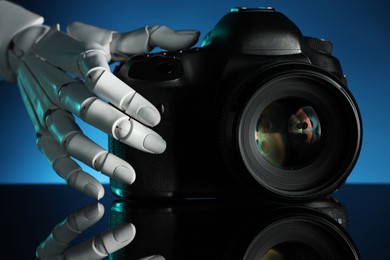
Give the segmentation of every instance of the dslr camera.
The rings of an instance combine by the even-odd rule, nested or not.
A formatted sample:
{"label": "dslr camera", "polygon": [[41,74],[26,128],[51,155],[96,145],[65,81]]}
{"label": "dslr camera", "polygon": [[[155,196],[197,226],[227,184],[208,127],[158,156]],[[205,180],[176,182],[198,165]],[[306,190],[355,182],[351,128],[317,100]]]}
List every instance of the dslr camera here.
{"label": "dslr camera", "polygon": [[358,107],[348,87],[338,59],[332,55],[332,43],[322,39],[304,36],[296,25],[283,14],[271,8],[248,9],[244,8],[234,8],[217,23],[204,39],[201,47],[172,52],[165,52],[133,56],[116,68],[115,74],[130,86],[149,100],[160,110],[162,117],[161,123],[154,128],[167,142],[167,150],[161,155],[146,154],[110,138],[110,151],[133,165],[137,172],[137,181],[130,186],[111,179],[111,187],[115,195],[127,198],[148,199],[206,198],[248,196],[258,195],[285,200],[311,200],[332,193],[342,185],[351,172],[359,154],[362,138],[362,125]]}

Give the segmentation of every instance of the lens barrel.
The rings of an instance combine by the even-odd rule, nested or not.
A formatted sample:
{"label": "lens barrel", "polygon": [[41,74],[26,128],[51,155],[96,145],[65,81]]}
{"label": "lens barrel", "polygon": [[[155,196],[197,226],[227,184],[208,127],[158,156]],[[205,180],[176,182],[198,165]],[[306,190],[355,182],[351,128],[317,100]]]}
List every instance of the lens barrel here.
{"label": "lens barrel", "polygon": [[236,127],[236,134],[239,152],[243,162],[251,175],[261,186],[272,192],[284,197],[297,198],[307,198],[314,197],[334,191],[343,183],[350,173],[357,159],[361,144],[361,121],[357,106],[352,96],[345,85],[333,76],[317,67],[297,64],[286,64],[277,66],[265,72],[257,73],[249,81],[244,81],[241,86],[248,97],[241,105]]}
{"label": "lens barrel", "polygon": [[258,259],[311,259],[315,260],[330,259],[359,259],[359,255],[352,242],[342,230],[331,222],[327,222],[322,219],[307,215],[302,215],[298,216],[293,216],[280,219],[270,224],[256,235],[247,248],[243,259],[247,260]]}

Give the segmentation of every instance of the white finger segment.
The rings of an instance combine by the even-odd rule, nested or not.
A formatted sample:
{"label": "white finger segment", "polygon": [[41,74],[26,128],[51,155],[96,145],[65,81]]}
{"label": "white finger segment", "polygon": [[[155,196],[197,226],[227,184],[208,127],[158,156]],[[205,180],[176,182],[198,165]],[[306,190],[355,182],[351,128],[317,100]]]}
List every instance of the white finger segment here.
{"label": "white finger segment", "polygon": [[123,143],[145,152],[161,154],[166,149],[166,143],[161,136],[149,128],[130,118],[118,110],[99,99],[95,99],[91,104],[82,106],[83,110],[80,116],[83,120],[110,135]]}
{"label": "white finger segment", "polygon": [[67,153],[73,157],[76,158],[85,163],[89,166],[97,170],[101,170],[101,162],[98,161],[104,161],[105,157],[107,153],[104,149],[92,141],[80,132],[78,132],[68,138],[65,142],[64,147]]}
{"label": "white finger segment", "polygon": [[103,197],[105,192],[103,186],[94,177],[83,171],[78,164],[68,157],[60,157],[56,162],[53,168],[57,173],[59,175],[65,179],[68,184],[75,189],[87,195],[92,198],[99,200]]}
{"label": "white finger segment", "polygon": [[129,115],[134,118],[140,122],[150,126],[154,126],[160,123],[161,117],[159,112],[156,107],[149,102],[149,101],[139,94],[135,93],[131,101],[126,106],[125,113]]}
{"label": "white finger segment", "polygon": [[82,243],[71,248],[64,254],[63,259],[101,259],[105,258],[109,254],[114,252],[124,247],[130,243],[134,239],[135,233],[135,227],[131,224],[124,224],[124,225],[117,227],[91,239],[87,240]]}
{"label": "white finger segment", "polygon": [[92,69],[96,69],[98,68],[104,70],[108,70],[110,69],[108,63],[109,60],[106,53],[102,50],[97,50],[93,49],[95,50],[87,50],[83,52],[79,55],[78,62],[78,68],[81,74],[85,77],[87,77],[91,70]]}
{"label": "white finger segment", "polygon": [[104,208],[102,204],[97,203],[78,210],[71,214],[68,218],[56,225],[52,232],[38,247],[36,252],[36,256],[41,259],[59,259],[69,246],[70,242],[74,240],[77,237],[85,230],[96,223],[100,220],[104,213]]}
{"label": "white finger segment", "polygon": [[[78,233],[82,232],[96,223],[100,220],[104,213],[104,207],[101,203],[97,203],[92,205],[91,205],[78,210],[69,216],[67,220],[68,226],[72,233],[74,232]],[[71,236],[67,239],[70,241],[74,239]],[[65,233],[63,233],[62,236],[65,237]]]}
{"label": "white finger segment", "polygon": [[104,248],[108,254],[112,253],[129,244],[134,238],[136,234],[136,230],[134,225],[130,223],[129,223],[122,225],[111,230],[100,235],[99,240],[96,240],[96,248]]}
{"label": "white finger segment", "polygon": [[195,44],[201,32],[194,30],[187,30],[175,31],[165,26],[156,25],[158,26],[148,26],[132,31],[124,33],[114,33],[112,38],[111,47],[111,55],[114,60],[123,61],[132,55],[148,52],[155,47],[159,47],[171,51],[188,48]]}
{"label": "white finger segment", "polygon": [[94,169],[102,172],[102,173],[119,181],[129,184],[133,183],[135,179],[135,174],[134,170],[130,164],[116,156],[110,154],[104,149],[95,143],[83,134],[75,122],[73,117],[68,113],[60,109],[58,109],[47,116],[46,123],[48,129],[51,133],[62,146],[68,155],[77,159]]}
{"label": "white finger segment", "polygon": [[177,50],[183,48],[189,47],[196,43],[199,36],[199,32],[191,30],[175,31],[165,26],[153,26],[151,27],[147,27],[150,36],[149,40],[149,44],[152,48],[158,46],[169,51]]}
{"label": "white finger segment", "polygon": [[83,84],[74,82],[66,85],[61,88],[57,94],[58,95],[57,99],[59,103],[59,105],[65,109],[81,118],[83,117],[82,112],[85,111],[86,106],[91,103],[98,98],[86,88]]}
{"label": "white finger segment", "polygon": [[48,115],[47,115],[45,120],[46,126],[56,140],[63,146],[66,141],[70,135],[73,135],[79,132],[81,132],[81,130],[77,124],[75,123],[74,118],[71,114],[61,109],[56,109],[58,110],[53,111]]}
{"label": "white finger segment", "polygon": [[36,253],[36,257],[39,259],[60,259],[60,256],[66,251],[69,246],[67,243],[63,243],[59,241],[56,240],[53,236],[53,234],[50,234],[37,248]]}
{"label": "white finger segment", "polygon": [[106,70],[94,70],[89,75],[87,79],[87,85],[92,92],[106,99],[115,106],[122,111],[146,125],[153,126],[157,125],[160,121],[161,117],[157,109],[145,98],[138,94],[130,87],[110,72]]}
{"label": "white finger segment", "polygon": [[154,46],[153,47],[149,45],[149,39],[150,35],[149,34],[148,27],[144,27],[136,30],[124,33],[114,33],[112,42],[111,43],[111,52],[114,58],[118,60],[124,59],[126,56],[122,57],[125,55],[128,57],[131,55],[144,53],[148,52],[152,50]]}
{"label": "white finger segment", "polygon": [[50,162],[53,168],[57,174],[67,182],[70,186],[79,191],[95,199],[101,199],[104,195],[104,189],[102,185],[93,177],[87,173],[84,172],[78,164],[68,157],[65,151],[55,139],[51,136],[40,136],[37,140],[37,145],[39,149],[45,156]]}
{"label": "white finger segment", "polygon": [[131,129],[131,125],[129,121],[129,117],[97,97],[78,83],[73,83],[65,86],[60,90],[59,97],[60,105],[71,112],[75,114],[83,120],[88,123],[117,139],[120,139],[128,135]]}
{"label": "white finger segment", "polygon": [[139,260],[165,260],[165,258],[163,256],[159,255],[152,255],[154,256],[149,256],[138,259]]}
{"label": "white finger segment", "polygon": [[[64,108],[68,109],[89,124],[94,126],[123,143],[145,152],[154,153],[162,153],[165,149],[166,145],[165,141],[156,132],[134,120],[130,119],[128,116],[112,106],[99,99],[86,89],[80,87],[78,83],[73,83],[63,87],[60,92],[60,103]],[[136,93],[131,103],[135,110],[138,106],[138,113],[146,118],[151,114],[148,106],[143,106],[143,100],[139,101],[141,96]],[[154,143],[151,142],[153,138]]]}
{"label": "white finger segment", "polygon": [[69,155],[78,159],[96,170],[100,171],[104,174],[119,181],[124,183],[131,184],[135,181],[135,172],[132,166],[125,161],[116,156],[109,153],[101,147],[92,141],[80,132],[71,136],[64,146],[66,150]]}
{"label": "white finger segment", "polygon": [[118,110],[99,99],[93,100],[87,100],[82,104],[80,113],[80,117],[86,122],[94,126],[117,139],[121,139],[129,135],[132,127],[128,116],[127,116]]}
{"label": "white finger segment", "polygon": [[111,103],[121,110],[125,110],[125,104],[129,102],[135,93],[135,91],[109,71],[108,70],[97,70],[93,70],[88,73],[87,81],[87,85],[91,91],[100,96],[106,99]]}
{"label": "white finger segment", "polygon": [[81,41],[95,42],[98,43],[104,47],[107,51],[107,53],[109,53],[110,43],[112,41],[113,31],[86,24],[78,22],[73,22],[67,26],[67,30],[68,34],[77,39]]}
{"label": "white finger segment", "polygon": [[164,139],[159,135],[155,132],[149,128],[132,119],[129,119],[133,127],[131,132],[129,136],[125,139],[119,140],[130,145],[142,151],[159,154],[165,151],[166,147],[166,143]]}

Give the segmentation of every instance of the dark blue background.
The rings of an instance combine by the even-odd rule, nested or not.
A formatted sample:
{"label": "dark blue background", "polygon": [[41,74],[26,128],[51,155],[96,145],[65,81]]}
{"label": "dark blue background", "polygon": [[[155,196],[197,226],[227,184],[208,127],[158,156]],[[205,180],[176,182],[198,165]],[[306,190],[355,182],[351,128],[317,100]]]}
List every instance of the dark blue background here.
{"label": "dark blue background", "polygon": [[[232,1],[228,0],[166,1],[56,1],[43,0],[39,1],[16,1],[32,11],[45,17],[45,23],[49,25],[60,23],[64,31],[67,24],[73,21],[79,21],[122,32],[131,30],[148,25],[163,24],[176,29],[199,29],[202,38],[231,7],[240,6],[254,7],[261,6],[272,6],[295,22],[305,35],[315,36],[332,40],[334,44],[334,53],[341,61],[351,89],[359,105],[362,114],[364,126],[364,141],[360,158],[348,181],[350,183],[390,183],[390,173],[387,166],[390,142],[388,137],[390,104],[389,97],[390,55],[388,49],[390,41],[390,19],[388,13],[390,5],[386,0],[358,1],[311,1],[307,0],[293,1]],[[35,147],[35,139],[33,129],[25,111],[16,86],[1,81],[0,92],[2,100],[0,104],[2,137],[0,149],[2,173],[0,177],[0,183],[52,183],[63,182],[54,172],[46,160]],[[106,148],[107,136],[83,124],[82,128],[86,134]],[[95,174],[103,182],[107,183],[109,178]]]}

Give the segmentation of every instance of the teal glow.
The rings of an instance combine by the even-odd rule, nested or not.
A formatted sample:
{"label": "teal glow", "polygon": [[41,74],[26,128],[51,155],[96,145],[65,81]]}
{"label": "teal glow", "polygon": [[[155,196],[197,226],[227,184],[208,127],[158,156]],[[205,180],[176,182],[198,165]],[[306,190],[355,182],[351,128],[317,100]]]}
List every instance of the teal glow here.
{"label": "teal glow", "polygon": [[201,45],[201,47],[204,47],[210,45],[212,41],[212,37],[211,39],[210,34],[209,32],[203,39]]}
{"label": "teal glow", "polygon": [[125,211],[125,209],[124,202],[115,202],[112,204],[111,211],[112,211],[120,213],[124,213]]}
{"label": "teal glow", "polygon": [[[231,12],[240,12],[242,10],[255,11],[256,9],[256,8],[249,8],[249,9],[245,7],[233,7],[235,8],[231,8],[230,11]],[[265,6],[261,6],[257,8],[258,10],[273,10],[273,8],[271,7]]]}
{"label": "teal glow", "polygon": [[118,196],[123,198],[124,196],[125,198],[126,193],[125,195],[125,190],[123,189],[116,188],[112,186],[111,185],[111,189],[114,195],[115,194]]}
{"label": "teal glow", "polygon": [[271,10],[274,8],[270,7],[260,6],[262,7],[258,7],[258,9],[263,10]]}

